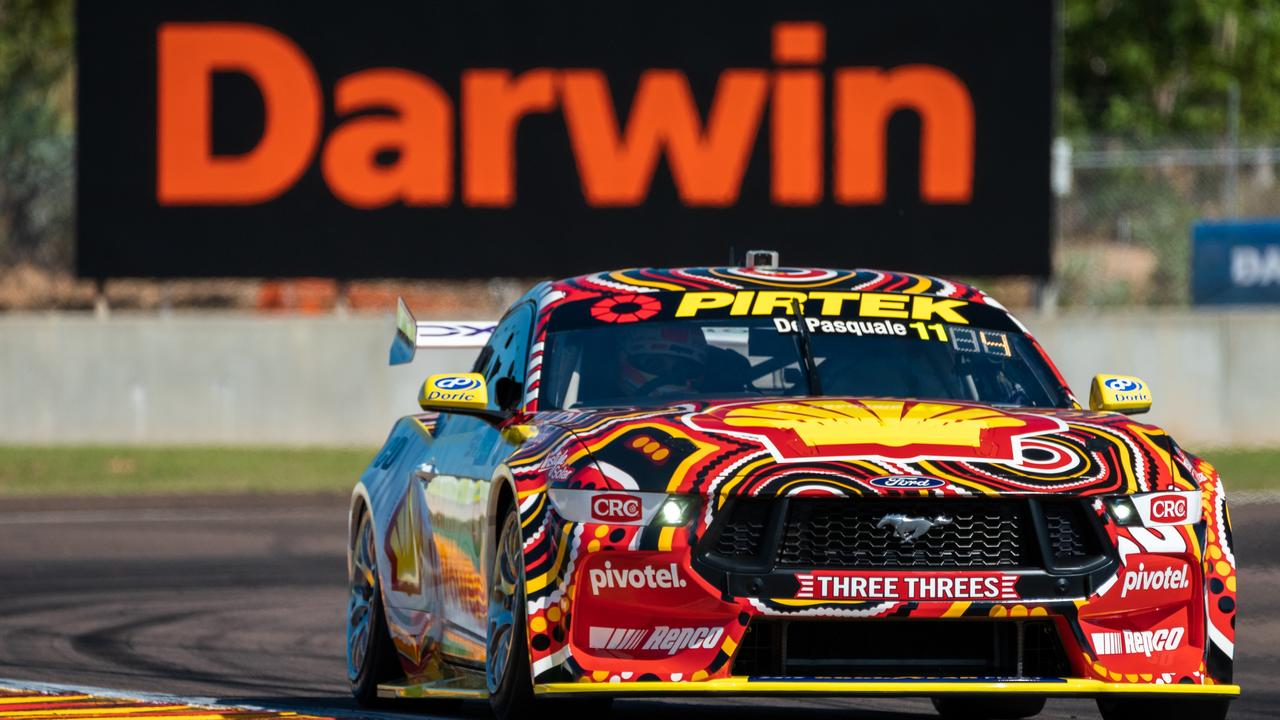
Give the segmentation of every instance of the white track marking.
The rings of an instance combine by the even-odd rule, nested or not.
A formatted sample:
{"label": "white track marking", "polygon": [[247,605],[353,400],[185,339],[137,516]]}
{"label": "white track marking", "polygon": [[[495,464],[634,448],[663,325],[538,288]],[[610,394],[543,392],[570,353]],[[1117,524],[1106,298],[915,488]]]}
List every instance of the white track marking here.
{"label": "white track marking", "polygon": [[353,719],[370,718],[378,720],[431,720],[448,716],[434,716],[417,713],[398,713],[315,706],[299,703],[290,703],[287,698],[265,704],[228,703],[213,697],[189,696],[119,690],[71,684],[48,683],[24,680],[0,678],[0,690],[7,690],[47,694],[68,693],[91,695],[96,697],[127,700],[159,704],[179,704],[213,708],[278,712],[290,712],[299,714]]}
{"label": "white track marking", "polygon": [[284,510],[243,508],[238,510],[206,509],[131,509],[109,510],[33,511],[9,511],[0,513],[0,525],[32,525],[41,524],[143,522],[224,522],[242,520],[283,520],[313,518],[317,513],[330,514],[339,517],[346,515],[342,508],[322,506]]}

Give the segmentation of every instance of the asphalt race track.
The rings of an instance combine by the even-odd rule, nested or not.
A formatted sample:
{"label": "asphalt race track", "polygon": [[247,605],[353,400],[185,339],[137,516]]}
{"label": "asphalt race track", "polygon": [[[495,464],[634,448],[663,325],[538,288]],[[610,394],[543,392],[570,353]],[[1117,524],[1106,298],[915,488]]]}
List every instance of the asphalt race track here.
{"label": "asphalt race track", "polygon": [[[33,682],[179,695],[317,714],[353,715],[358,712],[347,695],[343,654],[345,496],[244,497],[113,500],[4,500],[0,511],[0,686]],[[1233,706],[1232,718],[1280,717],[1280,551],[1280,503],[1257,502],[1233,506],[1237,553],[1242,569],[1236,671],[1245,694]],[[616,718],[650,717],[658,709],[671,720],[781,717],[783,708],[802,706],[811,712],[785,717],[900,719],[934,716],[927,700],[889,699],[788,700],[754,699],[740,702],[634,700],[616,703]],[[484,707],[466,705],[444,708],[423,704],[383,709],[371,715],[397,718],[397,712],[484,717]],[[1051,700],[1042,718],[1097,718],[1093,702]]]}

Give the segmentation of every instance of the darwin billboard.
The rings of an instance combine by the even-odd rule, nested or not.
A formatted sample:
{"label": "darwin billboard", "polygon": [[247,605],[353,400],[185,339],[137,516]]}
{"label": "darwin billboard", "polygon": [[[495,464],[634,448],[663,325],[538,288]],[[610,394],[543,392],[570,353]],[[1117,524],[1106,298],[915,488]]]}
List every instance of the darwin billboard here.
{"label": "darwin billboard", "polygon": [[357,5],[147,0],[130,4],[79,3],[78,270],[84,276],[468,277],[561,275],[619,266],[721,263],[756,246],[780,250],[784,264],[877,267],[939,273],[1047,275],[1050,249],[1049,144],[1052,120],[1052,3],[1021,0],[873,3],[589,2],[465,3],[378,2]]}

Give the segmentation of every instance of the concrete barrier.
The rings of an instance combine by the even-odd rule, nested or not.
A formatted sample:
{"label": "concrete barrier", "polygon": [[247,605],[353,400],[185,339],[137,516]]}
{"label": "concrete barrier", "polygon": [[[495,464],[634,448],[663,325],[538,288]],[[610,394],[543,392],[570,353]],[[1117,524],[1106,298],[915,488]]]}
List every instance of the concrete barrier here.
{"label": "concrete barrier", "polygon": [[1133,374],[1143,378],[1152,388],[1154,402],[1152,412],[1139,418],[1167,429],[1179,442],[1189,447],[1256,445],[1280,445],[1280,312],[1240,310],[1207,312],[1191,311],[1137,311],[1123,314],[1067,315],[1054,318],[1023,318],[1058,366],[1082,403],[1087,404],[1090,378],[1097,373]]}
{"label": "concrete barrier", "polygon": [[[424,351],[413,365],[390,368],[386,363],[392,328],[391,316],[311,317],[271,317],[240,315],[115,316],[102,320],[82,314],[0,315],[0,442],[10,444],[104,443],[187,444],[372,445],[381,441],[395,417],[414,411],[417,388],[428,373],[470,368],[475,350]],[[1023,317],[1085,403],[1091,374],[1109,372],[1140,375],[1152,385],[1156,405],[1146,419],[1165,427],[1187,447],[1264,444],[1280,446],[1280,311],[1181,312]]]}

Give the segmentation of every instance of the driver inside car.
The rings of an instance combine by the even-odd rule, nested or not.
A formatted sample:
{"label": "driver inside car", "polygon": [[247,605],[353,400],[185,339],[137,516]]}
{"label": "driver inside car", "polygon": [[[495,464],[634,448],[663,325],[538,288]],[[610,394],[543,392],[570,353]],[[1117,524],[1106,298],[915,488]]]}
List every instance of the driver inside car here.
{"label": "driver inside car", "polygon": [[702,329],[691,323],[680,326],[667,325],[663,326],[641,325],[631,330],[620,349],[619,367],[621,386],[626,396],[636,398],[660,396],[695,391],[706,375],[709,350]]}

